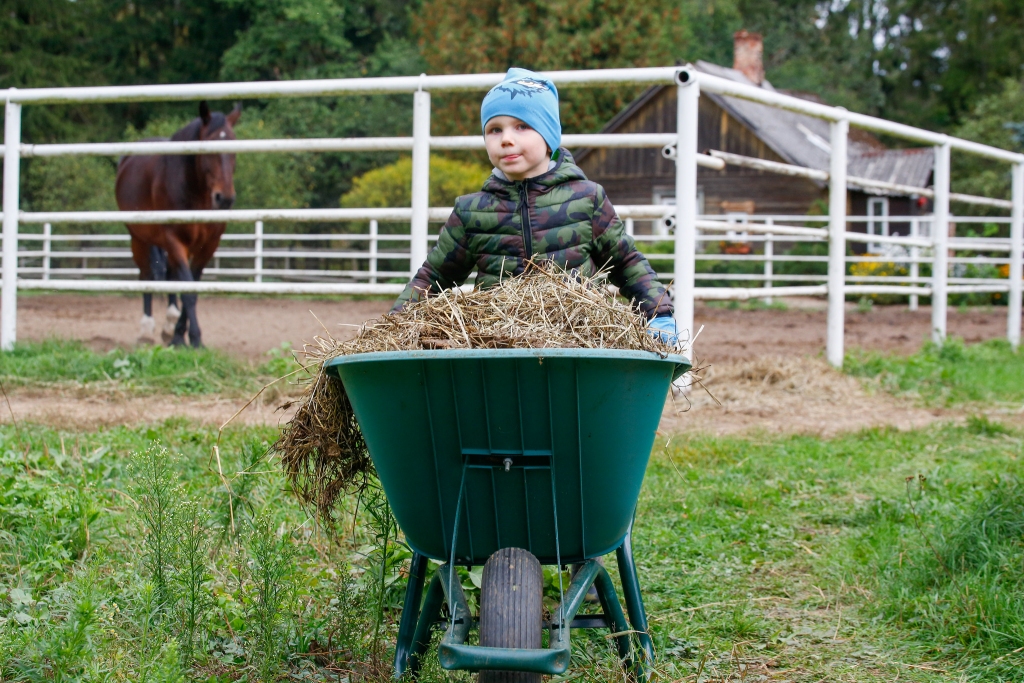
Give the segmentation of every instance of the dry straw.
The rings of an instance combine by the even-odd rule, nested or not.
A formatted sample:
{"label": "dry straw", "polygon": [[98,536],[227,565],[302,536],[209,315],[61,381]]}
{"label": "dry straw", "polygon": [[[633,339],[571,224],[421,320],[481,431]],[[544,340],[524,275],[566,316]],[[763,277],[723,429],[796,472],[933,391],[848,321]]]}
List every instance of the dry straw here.
{"label": "dry straw", "polygon": [[295,494],[325,523],[332,521],[338,497],[362,489],[373,474],[373,466],[342,383],[324,372],[324,363],[337,356],[371,352],[437,349],[560,348],[600,348],[642,350],[665,355],[675,350],[649,336],[644,315],[610,292],[598,278],[589,278],[548,265],[529,265],[524,275],[506,279],[496,287],[466,293],[453,289],[408,305],[400,312],[389,314],[364,324],[355,339],[340,342],[327,332],[302,348],[312,374],[295,412],[275,445]]}

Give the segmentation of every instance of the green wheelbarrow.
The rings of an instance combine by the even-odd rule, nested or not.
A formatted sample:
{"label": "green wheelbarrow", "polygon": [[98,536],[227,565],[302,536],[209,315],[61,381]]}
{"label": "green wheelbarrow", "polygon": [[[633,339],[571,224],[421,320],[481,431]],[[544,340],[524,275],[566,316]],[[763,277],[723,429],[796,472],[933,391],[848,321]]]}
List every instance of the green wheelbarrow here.
{"label": "green wheelbarrow", "polygon": [[[344,384],[389,503],[413,553],[394,661],[395,676],[416,676],[437,624],[447,628],[437,652],[442,668],[489,672],[528,672],[523,681],[566,672],[570,658],[570,628],[608,628],[612,631],[622,663],[643,677],[654,657],[631,547],[632,519],[670,382],[691,367],[686,357],[635,351],[575,349],[504,349],[367,353],[335,358],[327,366]],[[567,587],[559,575],[561,602],[546,621],[543,614],[540,564],[577,568]],[[479,619],[474,619],[454,568],[484,566]],[[609,575],[597,558],[615,550],[628,616],[628,625]],[[576,616],[592,585],[596,590],[603,614]],[[423,598],[428,559],[445,562],[435,573]],[[473,624],[479,623],[479,645],[467,643]],[[542,629],[550,629],[549,648],[541,648]]]}

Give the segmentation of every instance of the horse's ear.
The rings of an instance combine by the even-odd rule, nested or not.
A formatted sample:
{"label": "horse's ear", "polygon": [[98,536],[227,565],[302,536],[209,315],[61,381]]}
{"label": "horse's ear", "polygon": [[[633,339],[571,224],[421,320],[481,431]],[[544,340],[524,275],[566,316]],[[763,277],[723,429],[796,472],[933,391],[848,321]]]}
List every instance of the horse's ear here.
{"label": "horse's ear", "polygon": [[207,102],[204,100],[200,102],[199,109],[199,115],[201,119],[204,126],[209,124],[211,119],[211,115],[209,107]]}
{"label": "horse's ear", "polygon": [[241,103],[236,103],[233,109],[226,117],[227,120],[233,128],[237,123],[240,118],[242,111],[242,107]]}

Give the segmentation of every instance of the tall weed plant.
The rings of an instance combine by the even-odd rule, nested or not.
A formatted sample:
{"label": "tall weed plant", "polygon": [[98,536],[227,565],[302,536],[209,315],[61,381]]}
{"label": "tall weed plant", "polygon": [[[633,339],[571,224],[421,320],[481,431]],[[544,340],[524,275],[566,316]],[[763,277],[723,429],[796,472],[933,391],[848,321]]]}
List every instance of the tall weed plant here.
{"label": "tall weed plant", "polygon": [[293,595],[294,565],[294,551],[287,538],[278,535],[272,520],[267,516],[255,518],[249,540],[250,570],[253,586],[253,594],[250,615],[253,625],[254,635],[250,648],[250,655],[262,681],[270,681],[275,679],[281,667],[282,647],[288,636],[281,633]]}

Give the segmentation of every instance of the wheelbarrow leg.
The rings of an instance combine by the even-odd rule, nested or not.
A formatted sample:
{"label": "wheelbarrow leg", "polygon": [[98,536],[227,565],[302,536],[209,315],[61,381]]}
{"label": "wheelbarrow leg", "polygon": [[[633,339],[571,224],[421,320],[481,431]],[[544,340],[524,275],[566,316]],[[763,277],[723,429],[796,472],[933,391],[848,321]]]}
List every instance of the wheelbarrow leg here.
{"label": "wheelbarrow leg", "polygon": [[634,662],[639,679],[648,679],[651,673],[649,667],[653,664],[654,656],[653,644],[648,631],[648,624],[641,594],[636,567],[633,556],[631,540],[632,528],[632,522],[622,544],[616,551],[621,582],[630,623],[637,636],[643,651],[640,657]]}
{"label": "wheelbarrow leg", "polygon": [[427,558],[415,552],[411,560],[406,594],[401,618],[396,646],[394,664],[394,672],[395,678],[400,678],[408,667],[410,651],[413,646],[413,640],[419,614],[427,565]]}
{"label": "wheelbarrow leg", "polygon": [[416,679],[422,664],[423,657],[430,645],[432,628],[440,617],[445,598],[439,569],[434,575],[429,585],[416,628],[407,662],[408,666],[407,670],[412,680]]}
{"label": "wheelbarrow leg", "polygon": [[609,627],[613,634],[619,634],[614,637],[618,652],[619,660],[628,667],[631,657],[631,644],[628,626],[612,582],[606,570],[602,567],[597,573],[594,583],[604,613]]}

